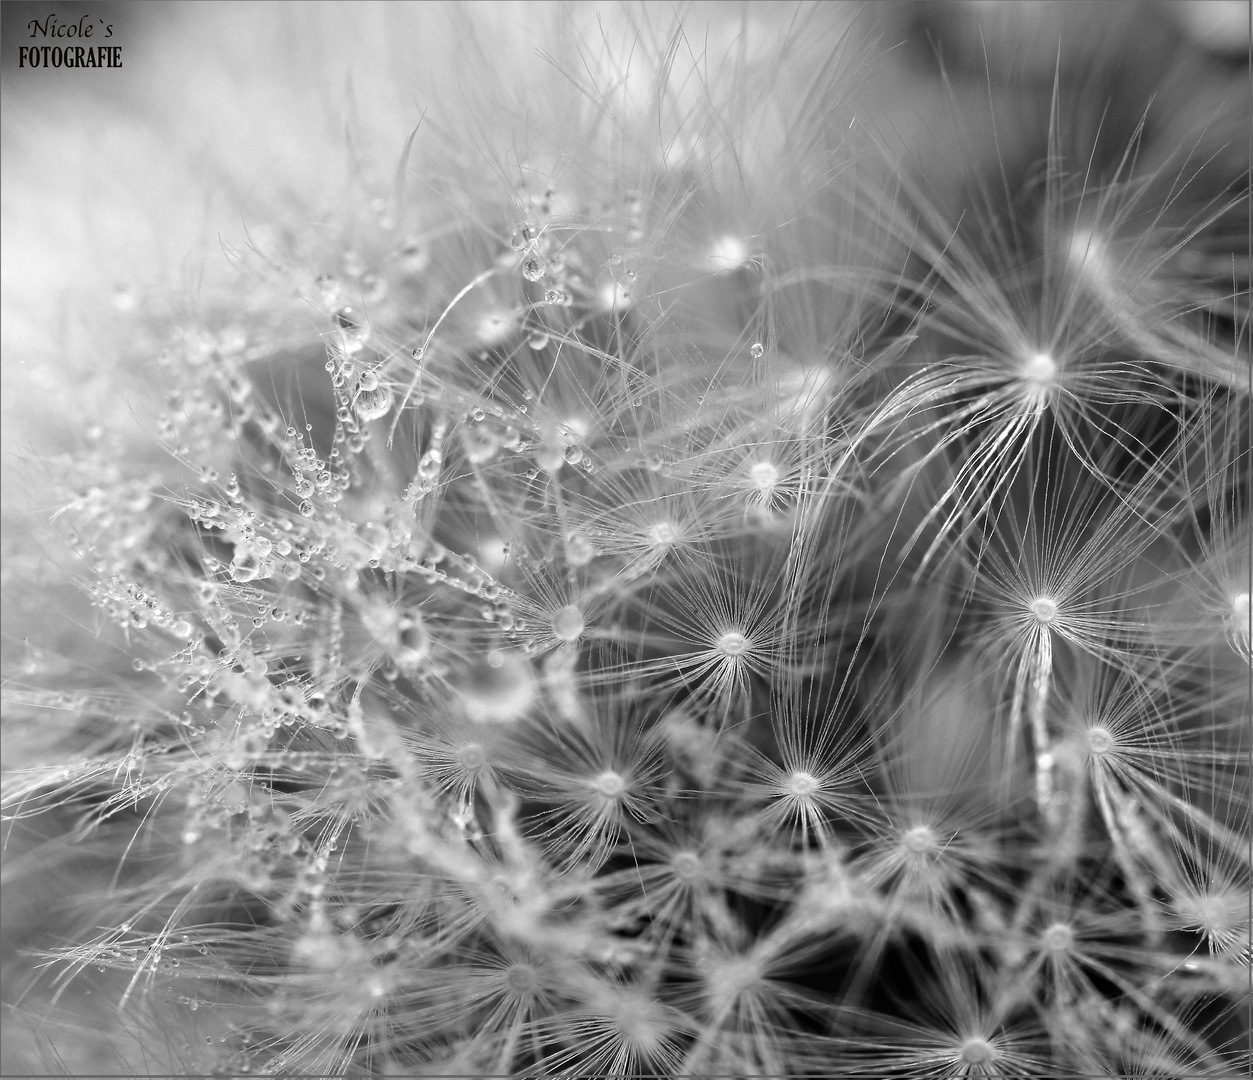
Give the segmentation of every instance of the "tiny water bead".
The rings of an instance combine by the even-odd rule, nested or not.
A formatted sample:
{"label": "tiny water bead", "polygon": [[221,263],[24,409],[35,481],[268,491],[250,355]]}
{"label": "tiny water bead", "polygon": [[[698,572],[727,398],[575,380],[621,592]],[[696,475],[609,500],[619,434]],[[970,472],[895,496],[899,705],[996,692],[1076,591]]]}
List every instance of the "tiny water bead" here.
{"label": "tiny water bead", "polygon": [[576,642],[585,630],[585,619],[583,611],[578,605],[570,604],[561,608],[552,616],[551,623],[552,632],[558,640],[568,643]]}
{"label": "tiny water bead", "polygon": [[759,342],[751,344],[750,349],[750,354],[753,359],[760,359],[764,354],[765,350],[763,345]]}

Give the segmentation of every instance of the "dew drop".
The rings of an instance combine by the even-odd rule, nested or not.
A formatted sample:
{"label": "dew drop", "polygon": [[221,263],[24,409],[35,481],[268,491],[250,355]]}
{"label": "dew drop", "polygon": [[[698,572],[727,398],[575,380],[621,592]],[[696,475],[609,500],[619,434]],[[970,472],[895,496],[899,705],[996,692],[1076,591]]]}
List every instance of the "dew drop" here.
{"label": "dew drop", "polygon": [[558,610],[552,617],[551,624],[553,633],[559,640],[569,643],[576,641],[583,633],[585,626],[584,612],[575,604],[570,604]]}
{"label": "dew drop", "polygon": [[392,407],[395,398],[390,387],[376,385],[371,389],[364,389],[364,378],[353,400],[353,408],[360,422],[373,421],[386,415]]}
{"label": "dew drop", "polygon": [[764,346],[760,342],[756,343],[753,343],[750,348],[750,354],[753,359],[760,359],[764,354]]}
{"label": "dew drop", "polygon": [[541,350],[548,346],[551,337],[546,333],[541,331],[535,331],[529,335],[527,343],[530,348],[535,351]]}
{"label": "dew drop", "polygon": [[360,351],[370,336],[370,328],[357,318],[351,307],[345,307],[336,311],[334,319],[336,325],[340,331],[342,345],[344,352],[351,355]]}

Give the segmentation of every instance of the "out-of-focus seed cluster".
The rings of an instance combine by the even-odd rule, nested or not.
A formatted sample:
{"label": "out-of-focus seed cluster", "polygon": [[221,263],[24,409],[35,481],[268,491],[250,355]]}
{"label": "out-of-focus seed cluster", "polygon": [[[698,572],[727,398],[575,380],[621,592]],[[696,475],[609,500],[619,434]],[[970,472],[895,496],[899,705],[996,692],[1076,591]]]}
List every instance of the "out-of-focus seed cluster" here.
{"label": "out-of-focus seed cluster", "polygon": [[[41,759],[7,777],[5,802],[17,822],[52,820],[114,870],[91,889],[91,924],[41,978],[62,992],[97,973],[133,1031],[163,1030],[156,1068],[263,1074],[614,1076],[1233,1076],[1249,1062],[1249,447],[1247,194],[1219,154],[1177,153],[1180,127],[1087,133],[1082,79],[1062,65],[1042,98],[989,85],[986,107],[1029,115],[989,169],[958,122],[946,175],[933,178],[858,111],[857,59],[838,50],[803,89],[776,80],[804,29],[763,44],[748,22],[729,79],[700,56],[683,82],[673,51],[641,49],[649,109],[619,94],[613,70],[568,70],[570,111],[532,120],[491,178],[452,162],[442,180],[368,181],[344,221],[280,222],[239,258],[239,290],[189,316],[124,303],[136,355],[165,396],[155,435],[164,453],[141,468],[108,430],[89,431],[65,466],[57,516],[106,638],[134,670],[27,665],[8,679],[10,736],[42,742]],[[636,34],[686,53],[691,41],[647,25]]]}

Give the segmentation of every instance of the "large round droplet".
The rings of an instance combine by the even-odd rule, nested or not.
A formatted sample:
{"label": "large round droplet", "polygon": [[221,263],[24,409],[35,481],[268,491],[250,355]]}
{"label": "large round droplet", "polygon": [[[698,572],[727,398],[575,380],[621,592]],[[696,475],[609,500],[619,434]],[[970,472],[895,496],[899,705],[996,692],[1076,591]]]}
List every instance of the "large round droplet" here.
{"label": "large round droplet", "polygon": [[583,611],[576,604],[570,604],[560,609],[552,616],[551,623],[553,634],[560,640],[567,643],[576,641],[584,631],[585,623]]}
{"label": "large round droplet", "polygon": [[353,400],[353,408],[359,420],[365,422],[379,419],[390,411],[394,398],[391,389],[385,386],[377,385],[372,389],[359,389]]}

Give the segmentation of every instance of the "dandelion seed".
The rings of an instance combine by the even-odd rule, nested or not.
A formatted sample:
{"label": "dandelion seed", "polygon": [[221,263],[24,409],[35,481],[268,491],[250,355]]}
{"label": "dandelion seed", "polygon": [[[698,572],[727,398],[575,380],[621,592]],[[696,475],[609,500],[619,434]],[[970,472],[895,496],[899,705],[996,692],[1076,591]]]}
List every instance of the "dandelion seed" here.
{"label": "dandelion seed", "polygon": [[1042,625],[1047,625],[1055,621],[1058,615],[1058,604],[1053,598],[1046,596],[1040,596],[1033,599],[1030,604],[1030,611],[1034,618]]}

